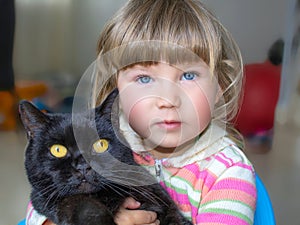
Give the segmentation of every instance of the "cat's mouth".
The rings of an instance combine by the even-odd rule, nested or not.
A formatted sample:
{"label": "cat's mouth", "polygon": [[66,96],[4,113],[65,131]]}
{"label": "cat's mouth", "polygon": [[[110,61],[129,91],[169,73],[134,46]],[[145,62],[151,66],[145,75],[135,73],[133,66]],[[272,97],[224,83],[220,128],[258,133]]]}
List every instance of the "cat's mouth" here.
{"label": "cat's mouth", "polygon": [[89,193],[96,192],[97,190],[97,186],[95,185],[91,182],[90,182],[86,179],[82,179],[80,183],[78,184],[77,189],[79,192],[84,193]]}

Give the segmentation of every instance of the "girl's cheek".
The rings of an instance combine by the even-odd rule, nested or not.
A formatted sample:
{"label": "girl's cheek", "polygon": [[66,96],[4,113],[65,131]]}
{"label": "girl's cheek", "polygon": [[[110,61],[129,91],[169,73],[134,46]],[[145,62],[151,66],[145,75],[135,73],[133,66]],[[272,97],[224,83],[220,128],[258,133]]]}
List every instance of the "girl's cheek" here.
{"label": "girl's cheek", "polygon": [[150,126],[148,118],[145,111],[143,107],[139,107],[138,105],[134,107],[133,107],[128,114],[128,119],[130,127],[138,134],[142,137],[145,138],[147,138],[150,134]]}

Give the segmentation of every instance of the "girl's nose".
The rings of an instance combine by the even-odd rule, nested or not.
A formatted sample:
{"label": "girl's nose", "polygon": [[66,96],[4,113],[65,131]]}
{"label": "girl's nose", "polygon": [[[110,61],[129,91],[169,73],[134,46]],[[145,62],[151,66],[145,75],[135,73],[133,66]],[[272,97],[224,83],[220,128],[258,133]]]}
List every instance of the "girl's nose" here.
{"label": "girl's nose", "polygon": [[157,106],[160,108],[178,108],[181,104],[181,100],[178,98],[175,99],[170,101],[171,100],[162,97],[158,97],[157,102]]}
{"label": "girl's nose", "polygon": [[157,94],[157,98],[156,102],[158,107],[161,108],[177,108],[181,106],[180,90],[177,89],[179,88],[175,85],[177,84],[168,83],[170,84],[164,85],[159,89],[161,89]]}

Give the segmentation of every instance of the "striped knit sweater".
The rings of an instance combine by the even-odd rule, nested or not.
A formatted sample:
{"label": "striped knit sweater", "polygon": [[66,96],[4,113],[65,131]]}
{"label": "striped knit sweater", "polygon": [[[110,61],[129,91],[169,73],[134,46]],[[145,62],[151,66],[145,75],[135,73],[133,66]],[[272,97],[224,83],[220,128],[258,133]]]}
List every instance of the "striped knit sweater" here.
{"label": "striped knit sweater", "polygon": [[161,184],[180,208],[183,214],[195,224],[217,225],[225,224],[240,225],[253,224],[253,220],[256,201],[255,177],[253,168],[242,152],[234,146],[229,146],[216,154],[205,159],[205,166],[203,167],[197,162],[178,168],[173,167],[169,165],[167,160],[155,160],[148,156],[143,156],[135,154],[135,158],[138,163],[145,166],[153,175],[156,175]]}

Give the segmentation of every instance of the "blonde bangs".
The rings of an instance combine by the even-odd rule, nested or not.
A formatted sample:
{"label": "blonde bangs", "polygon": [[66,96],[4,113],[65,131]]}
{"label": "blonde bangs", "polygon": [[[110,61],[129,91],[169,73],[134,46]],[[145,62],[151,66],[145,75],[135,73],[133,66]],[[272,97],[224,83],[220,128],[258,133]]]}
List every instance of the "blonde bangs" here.
{"label": "blonde bangs", "polygon": [[[197,11],[199,7],[192,1],[181,1],[171,0],[157,1],[142,0],[138,1],[130,1],[124,6],[127,10],[120,10],[115,19],[110,22],[112,26],[108,27],[99,41],[98,46],[99,53],[102,54],[111,50],[125,45],[129,45],[133,42],[160,41],[166,43],[181,46],[179,49],[186,48],[195,54],[205,62],[213,69],[217,60],[220,47],[220,36],[215,29],[216,24],[212,24],[211,15],[209,11],[201,12]],[[186,50],[183,54],[175,53],[170,55],[170,48],[160,48],[156,45],[150,52],[148,47],[143,48],[141,45],[137,48],[133,46],[132,51],[126,50],[127,54],[119,54],[131,59],[137,58],[135,60],[153,58],[162,60],[172,64],[187,62],[191,58],[186,58]],[[114,62],[117,64],[127,64],[123,62]]]}

